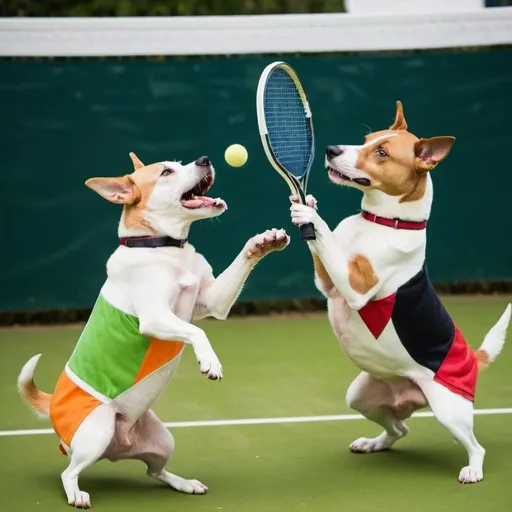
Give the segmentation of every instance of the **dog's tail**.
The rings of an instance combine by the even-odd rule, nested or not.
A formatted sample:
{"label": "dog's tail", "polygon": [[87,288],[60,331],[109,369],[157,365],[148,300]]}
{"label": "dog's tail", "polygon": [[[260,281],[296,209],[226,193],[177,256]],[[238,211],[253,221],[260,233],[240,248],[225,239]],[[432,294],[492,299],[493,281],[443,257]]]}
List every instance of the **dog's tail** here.
{"label": "dog's tail", "polygon": [[23,367],[18,378],[18,389],[25,403],[40,417],[45,418],[49,416],[50,412],[50,403],[52,395],[40,391],[37,387],[33,379],[35,369],[41,355],[40,353],[30,359]]}
{"label": "dog's tail", "polygon": [[501,317],[486,335],[482,344],[476,352],[479,370],[482,370],[486,368],[497,358],[503,347],[507,331],[511,317],[512,306],[510,303]]}

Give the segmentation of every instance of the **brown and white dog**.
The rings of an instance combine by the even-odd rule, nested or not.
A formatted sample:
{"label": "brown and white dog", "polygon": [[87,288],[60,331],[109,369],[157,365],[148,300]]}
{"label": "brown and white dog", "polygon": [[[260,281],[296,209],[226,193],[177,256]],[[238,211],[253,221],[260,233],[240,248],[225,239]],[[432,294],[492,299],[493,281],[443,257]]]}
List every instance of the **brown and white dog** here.
{"label": "brown and white dog", "polygon": [[187,480],[166,471],[165,467],[174,452],[174,438],[150,409],[174,374],[186,343],[192,345],[202,374],[213,380],[222,379],[222,367],[204,331],[190,322],[208,316],[225,319],[241,291],[244,283],[254,266],[268,253],[285,249],[290,239],[283,230],[270,230],[251,238],[230,266],[215,279],[208,261],[187,242],[190,225],[197,220],[218,216],[227,209],[224,200],[205,197],[214,180],[214,170],[207,156],[185,165],[167,161],[144,166],[134,154],[130,154],[135,168],[134,172],[121,178],[92,178],[85,184],[110,202],[124,205],[119,228],[120,245],[107,262],[107,278],[88,322],[51,396],[39,391],[32,379],[39,356],[35,356],[26,363],[19,376],[18,385],[23,398],[39,415],[48,416],[61,440],[61,450],[69,456],[69,465],[61,476],[68,503],[81,508],[90,507],[90,495],[78,488],[79,473],[99,459],[139,459],[146,463],[148,475],[181,492],[199,494],[205,493],[208,488],[196,480]]}
{"label": "brown and white dog", "polygon": [[511,313],[510,303],[498,322],[487,334],[479,351],[473,351],[442,305],[429,280],[425,263],[426,229],[433,197],[433,188],[430,173],[448,154],[454,141],[453,137],[418,138],[408,131],[401,105],[398,101],[395,121],[390,129],[368,134],[361,146],[327,146],[326,159],[329,178],[335,183],[356,188],[363,192],[362,213],[346,218],[332,232],[316,210],[316,201],[310,195],[305,206],[292,199],[292,222],[297,225],[311,222],[315,225],[316,241],[308,242],[314,261],[317,287],[328,299],[329,318],[336,336],[347,355],[362,371],[347,390],[347,404],[385,429],[377,438],[359,438],[350,445],[352,452],[367,453],[388,449],[409,431],[405,421],[416,410],[429,405],[436,417],[467,450],[469,463],[460,470],[459,481],[463,483],[479,482],[483,477],[484,449],[473,435],[473,402],[478,372],[496,358],[503,346]]}

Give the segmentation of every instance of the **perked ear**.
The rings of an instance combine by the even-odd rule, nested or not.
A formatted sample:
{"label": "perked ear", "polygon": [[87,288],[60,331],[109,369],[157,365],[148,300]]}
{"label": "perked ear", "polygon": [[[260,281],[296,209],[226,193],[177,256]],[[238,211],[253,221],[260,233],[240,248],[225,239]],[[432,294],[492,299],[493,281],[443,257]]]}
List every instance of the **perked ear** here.
{"label": "perked ear", "polygon": [[130,152],[129,155],[132,161],[134,167],[134,171],[145,166],[144,165],[136,155],[132,152]]}
{"label": "perked ear", "polygon": [[445,159],[452,148],[455,138],[450,136],[441,136],[425,139],[420,139],[415,145],[414,149],[416,158],[415,163],[416,170],[419,172],[427,172],[433,169],[439,163]]}
{"label": "perked ear", "polygon": [[404,116],[403,109],[403,107],[401,101],[397,101],[396,104],[396,113],[395,120],[393,124],[389,129],[392,130],[407,130],[408,126]]}
{"label": "perked ear", "polygon": [[85,185],[95,191],[104,198],[113,203],[118,204],[132,204],[138,201],[140,197],[140,192],[133,182],[126,176],[119,178],[92,178],[86,181]]}

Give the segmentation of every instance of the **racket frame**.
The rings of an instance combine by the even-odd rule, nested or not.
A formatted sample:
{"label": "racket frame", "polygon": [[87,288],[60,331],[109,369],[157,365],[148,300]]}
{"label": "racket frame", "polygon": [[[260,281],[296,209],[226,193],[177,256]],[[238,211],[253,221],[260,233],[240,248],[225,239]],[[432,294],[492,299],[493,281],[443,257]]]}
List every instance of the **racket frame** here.
{"label": "racket frame", "polygon": [[[258,126],[264,150],[269,161],[274,168],[283,178],[287,183],[293,195],[298,195],[302,203],[305,204],[305,194],[310,170],[313,163],[315,151],[315,143],[311,110],[306,93],[298,76],[294,69],[288,64],[282,61],[277,61],[270,64],[265,68],[260,77],[257,90],[257,112]],[[272,150],[268,135],[268,131],[265,119],[264,99],[267,81],[270,74],[277,68],[281,68],[287,73],[294,83],[298,91],[303,104],[306,116],[310,126],[312,141],[310,160],[302,177],[298,178],[284,168],[279,162]]]}

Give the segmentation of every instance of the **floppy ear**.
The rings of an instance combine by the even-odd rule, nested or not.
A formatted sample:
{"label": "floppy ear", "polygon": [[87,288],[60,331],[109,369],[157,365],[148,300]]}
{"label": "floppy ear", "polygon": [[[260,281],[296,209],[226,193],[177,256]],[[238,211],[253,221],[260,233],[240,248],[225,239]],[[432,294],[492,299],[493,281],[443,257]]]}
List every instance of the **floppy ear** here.
{"label": "floppy ear", "polygon": [[389,129],[392,130],[407,130],[408,126],[404,116],[402,103],[398,100],[396,103],[396,115],[395,120],[393,124]]}
{"label": "floppy ear", "polygon": [[134,167],[134,171],[145,166],[144,165],[136,155],[132,152],[130,152],[129,155],[132,161]]}
{"label": "floppy ear", "polygon": [[119,178],[92,178],[86,181],[85,185],[95,191],[104,198],[113,203],[118,204],[132,204],[140,199],[140,192],[133,182],[126,176]]}
{"label": "floppy ear", "polygon": [[449,136],[442,136],[425,139],[420,139],[415,145],[414,149],[416,158],[415,163],[416,170],[420,172],[426,172],[432,170],[439,163],[445,159],[450,151],[456,138]]}

